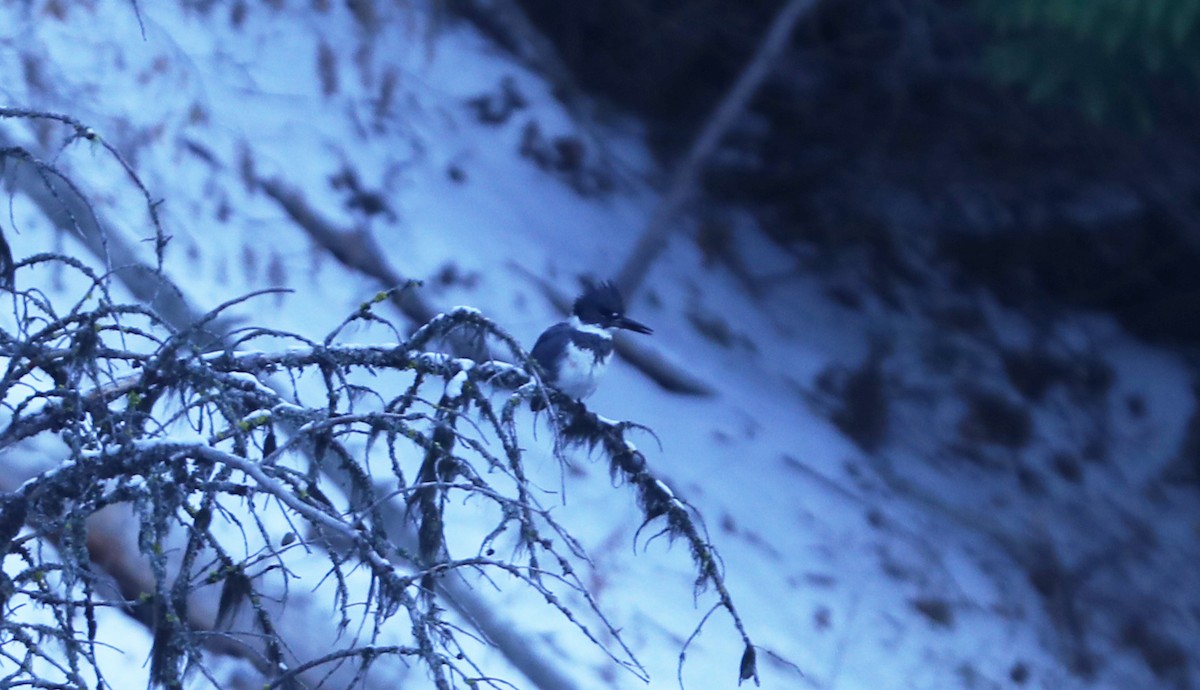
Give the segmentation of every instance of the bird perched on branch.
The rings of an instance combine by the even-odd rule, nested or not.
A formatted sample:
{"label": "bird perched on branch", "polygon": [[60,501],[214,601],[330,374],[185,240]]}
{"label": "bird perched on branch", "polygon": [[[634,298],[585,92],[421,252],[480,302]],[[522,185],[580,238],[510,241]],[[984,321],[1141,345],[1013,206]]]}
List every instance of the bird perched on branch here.
{"label": "bird perched on branch", "polygon": [[[613,351],[612,331],[619,328],[645,334],[653,333],[650,328],[625,316],[625,303],[619,291],[610,281],[590,286],[575,300],[571,317],[546,329],[537,340],[531,352],[531,356],[543,373],[543,381],[575,400],[582,400],[594,392],[611,359]],[[544,402],[536,397],[531,403],[531,408],[536,412],[544,407]]]}

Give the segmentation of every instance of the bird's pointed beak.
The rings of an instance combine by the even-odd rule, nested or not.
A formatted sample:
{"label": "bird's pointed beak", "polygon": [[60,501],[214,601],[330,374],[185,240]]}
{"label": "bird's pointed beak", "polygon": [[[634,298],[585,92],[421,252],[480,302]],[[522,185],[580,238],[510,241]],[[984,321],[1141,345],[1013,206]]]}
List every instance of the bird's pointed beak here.
{"label": "bird's pointed beak", "polygon": [[652,329],[635,320],[622,316],[617,319],[613,325],[618,328],[629,330],[644,334],[651,334],[653,333]]}

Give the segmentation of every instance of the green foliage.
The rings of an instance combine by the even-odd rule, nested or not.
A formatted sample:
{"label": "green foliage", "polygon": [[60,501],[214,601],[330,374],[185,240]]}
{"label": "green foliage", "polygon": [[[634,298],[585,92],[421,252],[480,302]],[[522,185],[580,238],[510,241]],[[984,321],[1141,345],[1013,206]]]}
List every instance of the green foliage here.
{"label": "green foliage", "polygon": [[980,20],[993,33],[985,54],[990,73],[1003,83],[1023,87],[1032,102],[1064,101],[1076,106],[1094,120],[1132,124],[1145,131],[1153,125],[1160,88],[1172,82],[1192,89],[1200,85],[1200,0],[974,0]]}

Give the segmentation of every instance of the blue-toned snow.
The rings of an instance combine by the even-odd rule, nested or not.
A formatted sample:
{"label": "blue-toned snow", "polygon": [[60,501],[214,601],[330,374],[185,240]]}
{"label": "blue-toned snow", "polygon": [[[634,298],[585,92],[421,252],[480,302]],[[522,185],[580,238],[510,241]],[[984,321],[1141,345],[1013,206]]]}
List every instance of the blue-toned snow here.
{"label": "blue-toned snow", "polygon": [[[86,122],[125,156],[158,199],[169,235],[165,270],[201,310],[262,287],[288,287],[291,294],[260,296],[231,310],[240,322],[293,331],[317,341],[385,286],[345,269],[294,225],[276,203],[245,180],[246,173],[283,182],[339,227],[372,232],[389,263],[403,276],[427,280],[422,295],[437,308],[471,303],[529,346],[540,330],[561,317],[511,265],[517,264],[570,292],[578,275],[615,272],[649,215],[662,179],[629,121],[609,122],[585,133],[553,97],[547,84],[462,23],[444,18],[434,26],[420,2],[375,2],[382,20],[376,33],[359,27],[343,3],[247,3],[239,23],[224,2],[203,13],[175,1],[141,2],[142,40],[132,2],[41,2],[0,4],[0,102],[67,113]],[[629,313],[655,329],[651,344],[721,391],[711,399],[669,395],[624,363],[616,362],[589,405],[604,415],[653,427],[660,441],[633,436],[657,474],[703,515],[753,640],[804,672],[759,654],[763,688],[851,690],[1009,688],[1015,664],[1029,668],[1029,688],[1153,688],[1154,678],[1130,652],[1092,638],[1093,651],[1110,659],[1093,686],[1067,671],[1055,623],[1020,567],[1000,548],[921,500],[898,495],[875,475],[875,465],[801,394],[828,364],[859,362],[875,320],[837,307],[817,280],[795,277],[777,284],[765,304],[751,298],[724,271],[703,268],[699,250],[681,234],[656,266]],[[694,571],[683,543],[633,541],[641,520],[631,491],[611,486],[606,467],[580,454],[565,482],[565,504],[551,494],[542,501],[588,548],[596,565],[583,579],[651,674],[650,688],[674,688],[680,647],[713,601],[711,592],[692,599]],[[1144,397],[1148,413],[1113,430],[1116,466],[1133,485],[1174,457],[1193,404],[1185,367],[1173,355],[1133,342],[1104,319],[1083,319],[1093,338],[1100,330],[1117,377],[1112,399],[1135,393]],[[542,654],[586,688],[644,688],[515,584],[505,590],[478,587]],[[523,126],[533,119],[546,134],[602,139],[620,176],[617,193],[588,199],[518,155]],[[887,458],[897,472],[977,506],[1019,494],[1014,487],[968,487],[930,462],[924,439],[954,411],[916,403],[899,414],[902,444]],[[152,257],[143,205],[107,155],[75,145],[61,159],[119,234]],[[741,648],[728,620],[718,613],[688,650],[683,681],[694,690],[734,688]],[[120,687],[143,687],[150,635],[120,613],[102,611],[101,635],[121,649],[100,651]],[[56,240],[44,219],[19,195],[1,222],[18,258],[57,246],[83,253],[71,236]],[[508,76],[531,103],[501,126],[479,124],[464,101],[495,89]],[[329,180],[347,166],[390,204],[396,220],[349,211]],[[684,315],[690,308],[725,315],[754,345],[722,348],[698,333]],[[550,434],[541,432],[529,457],[548,487],[558,488],[558,466],[549,458]],[[911,603],[929,597],[946,600],[954,609],[954,625],[939,627]],[[524,684],[502,654],[476,649],[488,673]],[[317,63],[321,44],[330,47],[337,91],[324,94]],[[1017,505],[1030,530],[1070,530]],[[38,132],[9,120],[4,132],[34,147]],[[1039,419],[1038,438],[1050,443],[1063,416]],[[344,337],[366,343],[388,336],[382,329],[353,329]],[[1111,500],[1104,476],[1089,476],[1087,491]],[[318,581],[325,571],[315,559],[295,567]],[[465,281],[443,285],[436,277],[449,264]],[[747,246],[778,264],[771,248],[747,237]],[[390,79],[395,91],[382,108],[380,90]],[[403,687],[420,687],[422,674],[410,674]],[[404,324],[389,305],[375,310]]]}

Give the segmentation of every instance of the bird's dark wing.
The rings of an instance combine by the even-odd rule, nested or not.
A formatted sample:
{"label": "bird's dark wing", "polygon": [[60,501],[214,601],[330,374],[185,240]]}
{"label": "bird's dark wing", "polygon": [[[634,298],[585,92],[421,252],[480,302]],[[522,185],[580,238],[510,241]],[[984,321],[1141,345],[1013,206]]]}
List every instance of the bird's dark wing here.
{"label": "bird's dark wing", "polygon": [[545,330],[539,337],[530,353],[531,357],[536,361],[541,368],[547,382],[553,383],[555,371],[554,366],[556,356],[564,350],[566,343],[570,341],[572,330],[568,322],[561,322]]}

